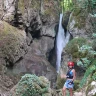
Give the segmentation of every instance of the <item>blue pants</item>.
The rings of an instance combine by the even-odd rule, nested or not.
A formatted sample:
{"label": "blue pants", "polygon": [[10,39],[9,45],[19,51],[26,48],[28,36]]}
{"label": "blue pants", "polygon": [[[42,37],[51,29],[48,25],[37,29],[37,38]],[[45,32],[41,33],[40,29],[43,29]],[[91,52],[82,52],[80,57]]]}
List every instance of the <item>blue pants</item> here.
{"label": "blue pants", "polygon": [[69,89],[72,88],[73,90],[74,84],[72,80],[66,80],[65,85],[64,83],[64,87]]}

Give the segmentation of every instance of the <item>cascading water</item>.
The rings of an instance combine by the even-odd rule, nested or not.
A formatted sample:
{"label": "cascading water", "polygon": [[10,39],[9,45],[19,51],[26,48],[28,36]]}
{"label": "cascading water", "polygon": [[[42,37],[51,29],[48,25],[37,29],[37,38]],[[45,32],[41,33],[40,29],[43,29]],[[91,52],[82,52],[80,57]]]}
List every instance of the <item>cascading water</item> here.
{"label": "cascading water", "polygon": [[62,26],[62,20],[63,14],[60,14],[60,19],[59,24],[58,33],[56,39],[56,58],[57,56],[56,61],[56,70],[58,74],[60,70],[59,71],[61,64],[61,56],[63,49],[66,45],[68,42],[70,37],[70,33],[68,32],[65,33],[65,32]]}

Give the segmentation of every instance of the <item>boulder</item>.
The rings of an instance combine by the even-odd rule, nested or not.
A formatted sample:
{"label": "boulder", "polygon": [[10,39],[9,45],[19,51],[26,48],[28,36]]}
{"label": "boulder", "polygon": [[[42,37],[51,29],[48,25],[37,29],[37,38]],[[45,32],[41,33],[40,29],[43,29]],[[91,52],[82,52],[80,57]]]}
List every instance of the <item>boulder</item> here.
{"label": "boulder", "polygon": [[2,61],[0,64],[2,64],[6,66],[12,67],[21,57],[22,59],[27,50],[26,37],[26,35],[24,31],[19,30],[16,28],[3,21],[0,21],[0,61]]}

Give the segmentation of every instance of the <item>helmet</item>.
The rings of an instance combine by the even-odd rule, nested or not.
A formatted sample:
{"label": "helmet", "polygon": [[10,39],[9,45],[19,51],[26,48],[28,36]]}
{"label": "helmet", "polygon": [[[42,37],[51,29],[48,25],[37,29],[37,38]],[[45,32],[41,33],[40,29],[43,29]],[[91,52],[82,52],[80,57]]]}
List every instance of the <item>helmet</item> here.
{"label": "helmet", "polygon": [[74,62],[70,61],[69,63],[68,61],[68,66],[74,66]]}

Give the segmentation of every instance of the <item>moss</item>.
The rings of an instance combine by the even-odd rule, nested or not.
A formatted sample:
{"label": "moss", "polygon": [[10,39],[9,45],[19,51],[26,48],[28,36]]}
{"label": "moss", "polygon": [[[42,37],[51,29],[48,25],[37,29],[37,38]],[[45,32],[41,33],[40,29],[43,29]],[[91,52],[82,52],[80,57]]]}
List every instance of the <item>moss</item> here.
{"label": "moss", "polygon": [[[58,11],[60,11],[56,9],[59,9],[57,5],[57,2],[53,0],[44,0],[43,2],[44,14],[43,15],[47,16],[51,16],[56,17],[58,14],[59,16]],[[51,18],[52,18],[53,17],[51,17]]]}
{"label": "moss", "polygon": [[18,8],[23,14],[25,11],[25,9],[29,10],[26,8],[31,8],[36,10],[40,10],[40,2],[37,0],[19,0],[18,4]]}
{"label": "moss", "polygon": [[51,11],[51,9],[48,9],[44,11],[44,15],[46,16],[50,15]]}
{"label": "moss", "polygon": [[80,52],[79,49],[80,47],[87,44],[87,40],[84,38],[75,38],[70,41],[69,42],[65,48],[65,51],[73,57],[73,60],[76,60],[78,58],[83,58],[87,56],[88,55],[88,51]]}
{"label": "moss", "polygon": [[79,52],[74,52],[72,55],[73,58],[82,58],[87,57],[85,56],[89,53],[86,51],[84,53],[77,51]]}
{"label": "moss", "polygon": [[74,18],[75,22],[74,28],[83,29],[81,28],[85,27],[86,24],[86,20],[88,13],[85,13],[87,12],[83,9],[78,7],[77,9],[76,7],[72,13],[69,23],[70,25],[70,21],[71,23]]}
{"label": "moss", "polygon": [[36,10],[40,10],[41,4],[40,6],[40,1],[36,0],[31,0],[30,8],[32,8]]}
{"label": "moss", "polygon": [[[19,0],[18,5],[19,10],[23,13],[24,13],[24,8],[25,10],[24,6],[25,8],[24,0]],[[28,1],[27,0],[27,2],[28,2]]]}
{"label": "moss", "polygon": [[74,27],[78,27],[80,29],[84,27],[85,27],[86,23],[86,20],[88,13],[86,13],[86,11],[84,9],[80,8],[76,8],[73,13],[73,15],[76,21],[76,23]]}
{"label": "moss", "polygon": [[73,52],[78,52],[78,48],[80,47],[88,41],[84,38],[75,38],[70,41],[69,42],[65,48],[66,52],[70,54],[75,53]]}
{"label": "moss", "polygon": [[10,62],[10,65],[13,61],[14,63],[15,57],[14,56],[18,54],[19,54],[20,50],[19,47],[20,49],[20,41],[18,41],[22,38],[22,34],[20,34],[20,31],[16,28],[12,26],[5,22],[3,22],[3,26],[4,26],[1,32],[0,33],[0,37],[1,35],[0,40],[0,47],[1,45],[0,50],[2,54],[2,56],[0,57],[5,58],[6,62]]}
{"label": "moss", "polygon": [[82,9],[78,7],[79,8],[75,8],[73,14],[73,16],[76,16],[82,12]]}
{"label": "moss", "polygon": [[79,56],[79,52],[74,52],[72,55],[73,58],[78,58]]}

